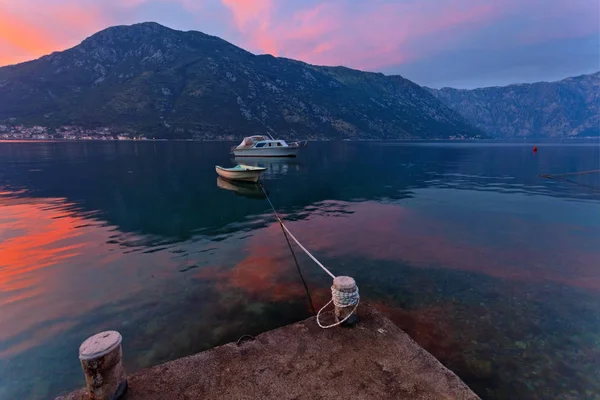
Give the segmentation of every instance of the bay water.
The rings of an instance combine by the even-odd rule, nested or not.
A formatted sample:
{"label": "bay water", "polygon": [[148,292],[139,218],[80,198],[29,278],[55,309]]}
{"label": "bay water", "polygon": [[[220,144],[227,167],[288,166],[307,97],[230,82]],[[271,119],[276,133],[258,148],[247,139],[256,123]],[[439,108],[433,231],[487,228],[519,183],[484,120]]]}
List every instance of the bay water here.
{"label": "bay water", "polygon": [[[539,176],[600,169],[599,142],[537,143],[539,151],[533,154],[531,143],[475,142],[314,142],[293,159],[245,159],[241,162],[268,168],[262,179],[273,203],[294,235],[335,274],[355,277],[363,300],[377,307],[485,399],[600,398],[600,174],[573,175],[561,180]],[[226,142],[146,142],[0,142],[0,399],[46,399],[85,385],[77,356],[78,345],[90,335],[112,328],[123,334],[124,360],[128,373],[307,318],[329,300],[331,279],[295,246],[299,270],[260,188],[217,180],[214,165],[235,166]]]}

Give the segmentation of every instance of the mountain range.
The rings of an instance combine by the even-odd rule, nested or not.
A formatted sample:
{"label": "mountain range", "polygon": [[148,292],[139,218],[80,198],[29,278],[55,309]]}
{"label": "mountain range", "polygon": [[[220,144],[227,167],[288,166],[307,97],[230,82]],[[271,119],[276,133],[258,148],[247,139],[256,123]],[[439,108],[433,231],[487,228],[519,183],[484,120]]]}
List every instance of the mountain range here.
{"label": "mountain range", "polygon": [[480,131],[422,87],[402,77],[357,71],[343,67],[323,67],[268,55],[254,55],[219,38],[194,31],[185,32],[173,30],[155,23],[142,23],[136,25],[111,27],[95,34],[73,48],[21,64],[0,68],[0,120],[54,127],[65,125],[92,127],[106,127],[170,138],[234,138],[271,131],[285,138],[332,139],[353,138],[394,139],[470,137],[481,135]]}
{"label": "mountain range", "polygon": [[525,137],[598,136],[600,123],[600,73],[570,78],[557,82],[545,82],[468,90],[445,88],[439,90],[424,88],[398,75],[389,76],[341,67],[316,66],[295,60],[264,55],[255,55],[219,38],[194,31],[183,32],[150,22],[127,26],[115,26],[96,33],[71,49],[54,53],[29,62],[0,68],[0,123],[58,127],[67,125],[88,128],[105,127],[118,132],[140,133],[162,138],[230,139],[268,132],[287,138],[326,139],[434,139],[488,137]]}
{"label": "mountain range", "polygon": [[573,77],[554,82],[542,82],[527,84],[518,84],[501,87],[490,87],[471,90],[444,88],[439,90],[427,89],[435,96],[463,116],[472,124],[493,137],[509,138],[526,137],[583,137],[600,136],[600,72]]}

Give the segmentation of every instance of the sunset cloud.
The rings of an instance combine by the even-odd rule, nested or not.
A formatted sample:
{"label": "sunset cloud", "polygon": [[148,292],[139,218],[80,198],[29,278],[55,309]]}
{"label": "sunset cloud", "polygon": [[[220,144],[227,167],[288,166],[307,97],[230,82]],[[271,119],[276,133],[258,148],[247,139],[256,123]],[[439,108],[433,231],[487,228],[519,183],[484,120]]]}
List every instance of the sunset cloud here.
{"label": "sunset cloud", "polygon": [[[242,35],[240,44],[256,52],[299,59],[311,63],[325,65],[343,65],[361,69],[380,71],[415,61],[460,51],[463,47],[469,50],[480,49],[481,54],[493,55],[495,50],[542,42],[556,38],[581,37],[600,32],[597,19],[598,7],[582,0],[568,4],[557,0],[521,2],[514,0],[500,2],[487,0],[468,1],[450,0],[408,2],[404,1],[390,2],[380,0],[365,2],[345,0],[323,2],[309,1],[295,4],[291,11],[281,2],[262,0],[253,7],[247,0],[220,0],[231,10],[235,24]],[[491,39],[484,42],[480,37]]]}
{"label": "sunset cloud", "polygon": [[7,2],[0,3],[0,47],[12,46],[13,51],[0,53],[0,59],[4,65],[28,60],[71,47],[81,42],[84,38],[103,28],[112,20],[105,16],[101,9],[91,6],[83,6],[76,3],[65,3],[59,7],[54,7],[52,2],[41,4],[24,1],[24,2],[6,4]]}
{"label": "sunset cloud", "polygon": [[[368,70],[440,77],[457,73],[472,75],[469,69],[488,64],[491,57],[502,57],[494,66],[508,70],[513,63],[522,71],[524,62],[535,64],[537,47],[551,53],[543,66],[537,65],[531,69],[549,71],[560,68],[572,69],[574,74],[598,68],[599,49],[590,39],[600,34],[599,7],[597,2],[577,0],[567,3],[561,0],[502,1],[482,0],[437,0],[409,1],[367,0],[301,1],[261,0],[106,0],[102,2],[91,0],[0,0],[0,65],[31,59],[76,45],[91,34],[110,25],[129,24],[146,21],[155,21],[183,31],[193,29],[223,38],[256,53],[265,53],[323,65],[339,65]],[[575,52],[578,58],[564,56]],[[485,67],[483,74],[490,74],[489,67]],[[553,41],[560,45],[552,48]],[[530,54],[526,62],[522,59]]]}
{"label": "sunset cloud", "polygon": [[246,36],[247,44],[257,48],[266,53],[278,56],[277,42],[271,27],[273,4],[272,0],[222,0],[222,2],[231,12],[235,25],[240,32]]}
{"label": "sunset cloud", "polygon": [[[362,69],[376,69],[399,64],[451,43],[448,39],[459,40],[462,36],[472,34],[488,22],[503,17],[511,7],[500,3],[481,1],[465,3],[459,0],[390,3],[382,1],[359,3],[347,1],[322,2],[295,9],[290,16],[281,18],[280,6],[269,0],[261,0],[255,3],[245,0],[221,0],[231,10],[237,27],[247,40],[243,44],[260,52],[300,59],[311,63],[329,65],[345,65]],[[429,46],[419,46],[418,50],[411,45],[416,41],[428,36],[435,36]]]}
{"label": "sunset cloud", "polygon": [[223,4],[229,8],[233,14],[234,19],[238,28],[242,31],[247,30],[251,24],[255,24],[258,23],[259,28],[268,22],[271,16],[271,11],[273,7],[273,4],[271,0],[222,0]]}
{"label": "sunset cloud", "polygon": [[[59,45],[55,39],[48,36],[48,33],[43,28],[39,28],[27,21],[5,11],[0,12],[0,39],[5,45],[9,45],[20,52],[18,56],[22,57],[27,55],[31,58],[40,55],[47,54],[57,49]],[[10,60],[12,56],[3,52],[1,57]]]}

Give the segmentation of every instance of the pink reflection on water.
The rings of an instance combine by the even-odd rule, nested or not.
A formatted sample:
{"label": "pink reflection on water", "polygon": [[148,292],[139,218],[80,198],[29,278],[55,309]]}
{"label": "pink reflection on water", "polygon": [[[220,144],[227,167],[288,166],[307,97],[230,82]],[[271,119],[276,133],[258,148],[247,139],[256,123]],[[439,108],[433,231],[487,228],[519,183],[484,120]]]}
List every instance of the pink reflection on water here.
{"label": "pink reflection on water", "polygon": [[[245,291],[253,300],[286,301],[306,296],[305,290],[299,279],[298,273],[280,227],[278,223],[273,223],[257,232],[245,241],[242,247],[237,250],[244,256],[230,269],[225,265],[209,267],[204,267],[195,277],[203,279],[216,280],[220,290],[240,289]],[[317,289],[318,293],[322,292]]]}
{"label": "pink reflection on water", "polygon": [[[425,215],[419,210],[396,205],[373,202],[352,203],[327,202],[327,213],[312,212],[306,219],[285,222],[296,237],[322,261],[329,260],[338,274],[344,273],[344,260],[360,257],[369,259],[406,263],[416,267],[449,269],[481,273],[497,278],[541,283],[548,281],[591,290],[600,290],[600,250],[581,240],[582,229],[592,242],[600,233],[592,229],[549,222],[524,221],[515,217],[503,217],[492,225],[507,232],[503,236],[486,229],[470,232],[468,223],[464,224]],[[253,236],[246,240],[238,251],[245,256],[231,268],[226,264],[202,269],[195,277],[217,280],[220,289],[242,288],[254,298],[275,301],[284,301],[305,296],[285,240],[278,224],[274,223],[267,227],[253,232]],[[322,304],[329,299],[329,278],[324,275],[320,286],[311,290],[315,304]],[[302,268],[319,268],[304,256],[300,255]],[[299,255],[302,251],[294,245],[296,251]],[[494,243],[496,236],[500,241]]]}
{"label": "pink reflection on water", "polygon": [[9,201],[4,200],[0,202],[0,237],[5,238],[0,241],[0,292],[10,295],[2,301],[8,303],[36,295],[28,291],[38,289],[44,276],[37,271],[60,262],[63,262],[79,253],[82,243],[71,243],[80,233],[72,228],[81,220],[70,217],[67,212],[47,207],[62,200],[52,200],[45,203],[37,201]]}
{"label": "pink reflection on water", "polygon": [[[504,229],[508,234],[498,237],[491,227],[471,234],[469,227],[473,220],[461,225],[454,221],[431,217],[418,210],[408,208],[395,204],[385,204],[374,202],[363,202],[345,206],[347,213],[337,217],[325,216],[315,214],[304,220],[288,222],[288,226],[306,247],[331,259],[357,256],[373,259],[409,263],[414,266],[444,268],[482,273],[499,278],[538,282],[549,281],[596,291],[600,290],[600,247],[593,246],[593,241],[600,237],[600,230],[592,228],[584,228],[546,221],[527,221],[514,217],[498,216],[493,229]],[[582,236],[581,229],[586,229],[586,234]],[[484,235],[484,241],[477,235]],[[500,241],[494,244],[496,238]]]}
{"label": "pink reflection on water", "polygon": [[160,268],[168,268],[175,265],[168,255],[162,253],[124,255],[118,245],[108,243],[114,235],[113,227],[103,226],[98,222],[79,216],[68,210],[72,206],[63,199],[35,199],[13,197],[14,193],[5,192],[0,195],[0,310],[0,342],[9,340],[13,341],[8,349],[0,353],[0,357],[7,357],[26,350],[74,326],[79,318],[96,309],[111,302],[115,303],[155,283],[152,272]]}

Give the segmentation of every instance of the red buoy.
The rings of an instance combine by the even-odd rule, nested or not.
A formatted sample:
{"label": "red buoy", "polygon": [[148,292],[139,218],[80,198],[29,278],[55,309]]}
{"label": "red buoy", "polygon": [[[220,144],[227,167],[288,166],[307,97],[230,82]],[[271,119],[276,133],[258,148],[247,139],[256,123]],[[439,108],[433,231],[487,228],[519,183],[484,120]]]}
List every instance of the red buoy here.
{"label": "red buoy", "polygon": [[533,152],[537,152],[537,150],[538,150],[536,146],[533,147]]}

